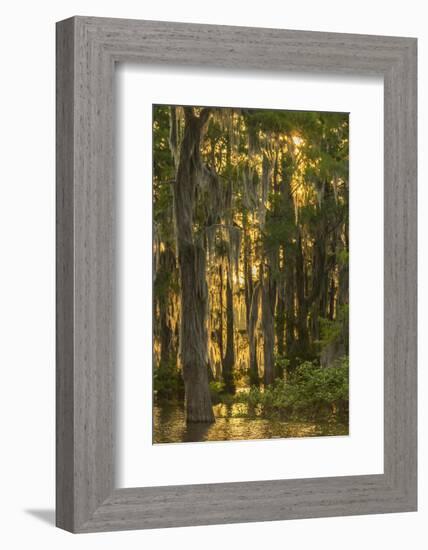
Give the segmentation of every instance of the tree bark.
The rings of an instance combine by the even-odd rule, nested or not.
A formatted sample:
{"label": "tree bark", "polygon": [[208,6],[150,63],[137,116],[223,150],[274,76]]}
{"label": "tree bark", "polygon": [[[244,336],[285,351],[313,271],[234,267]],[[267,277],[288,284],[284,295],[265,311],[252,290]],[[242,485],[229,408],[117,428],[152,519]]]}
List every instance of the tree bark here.
{"label": "tree bark", "polygon": [[253,292],[253,285],[252,272],[250,263],[249,258],[251,253],[250,248],[250,241],[249,237],[247,233],[248,230],[247,225],[247,216],[245,212],[243,215],[243,252],[244,274],[244,287],[245,297],[246,311],[246,315],[247,333],[248,331],[250,317],[251,303]]}
{"label": "tree bark", "polygon": [[[342,259],[339,270],[338,300],[338,306],[341,306],[349,304],[349,266],[347,257]],[[349,250],[348,245],[348,232],[347,230],[348,226],[345,222],[343,230],[345,243],[341,243],[341,250],[347,255]]]}
{"label": "tree bark", "polygon": [[183,138],[181,144],[173,195],[174,199],[175,219],[178,259],[180,274],[181,311],[180,330],[180,354],[185,390],[186,422],[214,422],[208,378],[208,342],[206,321],[207,313],[206,254],[201,237],[194,235],[193,221],[195,197],[198,178],[202,177],[203,169],[200,153],[200,145],[203,128],[209,116],[209,110],[203,109],[198,117],[194,113],[192,108],[184,108],[185,116],[185,125]]}
{"label": "tree bark", "polygon": [[229,271],[226,280],[226,350],[223,359],[223,365],[222,374],[226,392],[234,394],[236,390],[233,377],[233,369],[235,360],[234,345],[234,323],[233,300],[233,295],[231,283],[230,264],[228,268]]}
{"label": "tree bark", "polygon": [[[168,290],[158,293],[159,315],[159,330],[160,352],[160,365],[166,365],[177,358],[174,349],[174,337],[171,325],[168,308],[170,299],[169,285]],[[164,281],[169,281],[175,268],[175,256],[173,251],[168,247],[160,253],[159,260],[159,265],[157,277]]]}
{"label": "tree bark", "polygon": [[172,352],[172,339],[173,335],[168,320],[167,311],[163,304],[160,307],[160,346],[161,350],[160,357],[160,365],[167,365],[171,361],[172,357],[171,350]]}
{"label": "tree bark", "polygon": [[[295,279],[296,257],[295,247],[293,243],[296,233],[294,222],[283,243],[284,261],[284,278],[285,288],[284,292],[285,300],[285,346],[286,356],[291,360],[295,354],[295,328],[296,324],[295,303]],[[292,190],[292,178],[294,170],[294,161],[291,154],[287,154],[283,159],[282,168],[282,184],[281,188],[282,202],[282,212],[284,217],[294,221],[294,208]]]}
{"label": "tree bark", "polygon": [[308,354],[309,340],[307,321],[307,308],[305,292],[305,267],[302,243],[301,231],[299,229],[296,246],[296,278],[295,283],[296,287],[297,309],[297,326],[298,338],[299,356],[303,357]]}
{"label": "tree bark", "polygon": [[295,336],[294,332],[295,326],[295,306],[294,302],[295,296],[295,280],[294,273],[295,269],[294,252],[292,246],[288,243],[285,247],[285,337],[286,353],[289,358],[295,353]]}
{"label": "tree bark", "polygon": [[325,317],[327,289],[326,268],[326,249],[324,224],[322,224],[315,239],[313,254],[312,283],[312,287],[310,299],[311,309],[311,332],[312,342],[318,341],[320,337],[319,317]]}
{"label": "tree bark", "polygon": [[278,354],[281,358],[285,355],[285,342],[284,338],[285,334],[285,313],[286,309],[285,296],[285,286],[282,280],[277,284],[277,296],[276,319],[276,330],[277,346]]}
{"label": "tree bark", "polygon": [[249,353],[250,386],[259,386],[260,382],[258,370],[257,353],[257,349],[256,332],[258,316],[261,288],[260,283],[256,283],[254,287],[252,295],[248,327]]}
{"label": "tree bark", "polygon": [[222,264],[220,261],[219,266],[219,283],[220,281],[219,290],[219,328],[218,343],[220,356],[222,360],[224,355],[223,332],[223,312],[224,308],[223,303],[223,271]]}
{"label": "tree bark", "polygon": [[264,269],[261,269],[262,293],[262,323],[264,342],[263,350],[264,364],[264,385],[266,386],[273,383],[275,378],[274,345],[274,317],[276,297],[276,286],[269,272],[263,273]]}

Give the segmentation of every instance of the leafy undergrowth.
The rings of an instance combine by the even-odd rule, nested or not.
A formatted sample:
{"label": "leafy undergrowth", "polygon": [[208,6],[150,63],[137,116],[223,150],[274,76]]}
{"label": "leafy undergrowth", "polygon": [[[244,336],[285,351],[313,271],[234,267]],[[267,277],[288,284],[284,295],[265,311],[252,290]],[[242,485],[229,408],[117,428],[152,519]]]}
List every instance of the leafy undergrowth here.
{"label": "leafy undergrowth", "polygon": [[316,418],[329,416],[333,414],[342,417],[347,416],[349,407],[349,375],[348,358],[344,357],[331,367],[325,368],[311,362],[305,362],[301,364],[288,374],[287,379],[278,379],[271,385],[264,388],[253,387],[242,391],[233,396],[223,393],[221,384],[217,382],[211,384],[211,391],[214,403],[223,403],[229,405],[238,403],[247,405],[248,415],[268,418],[276,416],[283,417]]}

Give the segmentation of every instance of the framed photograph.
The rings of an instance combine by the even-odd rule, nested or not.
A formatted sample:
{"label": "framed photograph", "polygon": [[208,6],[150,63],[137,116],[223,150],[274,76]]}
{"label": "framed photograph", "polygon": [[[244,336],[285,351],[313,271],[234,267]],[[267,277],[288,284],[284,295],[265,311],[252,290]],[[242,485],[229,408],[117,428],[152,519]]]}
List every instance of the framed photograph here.
{"label": "framed photograph", "polygon": [[416,327],[416,39],[82,17],[74,17],[57,23],[57,526],[73,532],[86,532],[412,511],[417,508]]}
{"label": "framed photograph", "polygon": [[189,106],[153,105],[153,252],[154,256],[153,319],[154,367],[153,371],[154,443],[193,441],[243,440],[291,437],[349,435],[349,368],[348,179],[349,113]]}

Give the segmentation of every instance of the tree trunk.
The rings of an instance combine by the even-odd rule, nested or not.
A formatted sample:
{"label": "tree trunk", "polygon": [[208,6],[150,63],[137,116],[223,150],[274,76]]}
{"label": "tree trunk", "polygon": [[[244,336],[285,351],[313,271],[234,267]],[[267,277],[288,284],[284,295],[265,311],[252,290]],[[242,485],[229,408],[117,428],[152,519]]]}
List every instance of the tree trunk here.
{"label": "tree trunk", "polygon": [[246,314],[247,334],[248,332],[249,323],[250,317],[251,303],[253,292],[253,285],[252,272],[249,258],[251,253],[250,248],[250,242],[249,237],[247,233],[247,217],[245,212],[243,218],[243,252],[244,274],[244,287],[246,310]]}
{"label": "tree trunk", "polygon": [[248,327],[249,352],[250,374],[250,385],[258,387],[260,383],[258,370],[257,353],[257,349],[256,332],[258,317],[261,288],[260,283],[256,283],[254,287],[252,295]]}
{"label": "tree trunk", "polygon": [[335,305],[336,287],[334,281],[333,275],[332,274],[330,282],[329,297],[329,302],[328,317],[331,322],[335,317]]}
{"label": "tree trunk", "polygon": [[[295,355],[295,328],[296,324],[295,303],[295,267],[296,261],[293,241],[296,235],[296,229],[294,221],[293,224],[285,238],[283,243],[284,263],[284,280],[285,288],[284,292],[285,302],[285,347],[286,355],[289,359],[293,359]],[[295,166],[294,161],[291,154],[287,154],[283,159],[282,168],[282,184],[281,188],[282,202],[282,212],[284,217],[291,221],[295,216],[292,189],[292,179]]]}
{"label": "tree trunk", "polygon": [[291,245],[287,244],[285,248],[285,340],[287,357],[291,357],[294,353],[295,349],[295,336],[294,332],[295,326],[295,307],[294,300],[295,296],[294,257],[294,252]]}
{"label": "tree trunk", "polygon": [[160,365],[166,365],[173,359],[172,354],[172,338],[173,336],[171,328],[168,322],[167,311],[165,305],[160,305],[160,346],[161,350],[160,355]]}
{"label": "tree trunk", "polygon": [[157,276],[163,283],[168,282],[168,285],[164,284],[164,291],[158,293],[159,317],[159,331],[160,353],[160,365],[166,365],[172,361],[176,361],[176,354],[174,348],[174,337],[170,319],[170,314],[168,310],[170,299],[169,283],[171,276],[175,269],[175,255],[171,248],[168,247],[159,254],[159,266]]}
{"label": "tree trunk", "polygon": [[234,323],[233,300],[233,295],[231,281],[230,264],[228,270],[228,275],[226,281],[226,350],[223,359],[223,365],[222,374],[226,392],[231,393],[235,393],[235,386],[233,378],[233,368],[235,360],[234,345]]}
{"label": "tree trunk", "polygon": [[276,286],[269,272],[263,274],[263,268],[262,271],[261,275],[262,287],[262,324],[264,343],[263,349],[264,365],[264,385],[266,386],[273,383],[275,378],[274,345],[274,318],[276,295]]}
{"label": "tree trunk", "polygon": [[203,109],[199,117],[195,115],[192,108],[185,108],[185,125],[183,138],[181,143],[174,192],[174,202],[178,260],[180,271],[181,310],[180,329],[180,354],[185,390],[186,422],[214,422],[208,378],[208,342],[206,322],[207,311],[206,252],[201,239],[194,236],[193,219],[196,186],[203,170],[199,150],[203,127],[209,116],[209,111]]}
{"label": "tree trunk", "polygon": [[311,329],[312,343],[320,339],[319,317],[325,317],[326,307],[327,286],[326,273],[326,256],[325,233],[324,226],[322,225],[315,240],[313,254],[312,283],[312,288],[310,300],[311,306]]}
{"label": "tree trunk", "polygon": [[347,256],[348,252],[348,240],[347,223],[345,223],[343,231],[344,235],[345,242],[338,241],[341,243],[341,249],[343,254],[339,269],[338,300],[338,306],[343,306],[349,303],[349,265]]}
{"label": "tree trunk", "polygon": [[307,322],[307,308],[305,292],[305,268],[302,243],[301,231],[299,229],[296,247],[296,278],[295,283],[296,287],[297,309],[297,324],[298,340],[299,356],[304,357],[308,354],[309,340]]}
{"label": "tree trunk", "polygon": [[223,301],[223,271],[222,264],[220,261],[219,266],[219,311],[219,329],[218,340],[219,352],[222,360],[224,355],[223,332],[223,308],[224,310]]}
{"label": "tree trunk", "polygon": [[285,300],[285,286],[283,281],[278,282],[277,295],[276,322],[276,331],[277,345],[278,355],[282,358],[285,354],[285,342],[284,338],[285,334],[285,313],[286,309]]}

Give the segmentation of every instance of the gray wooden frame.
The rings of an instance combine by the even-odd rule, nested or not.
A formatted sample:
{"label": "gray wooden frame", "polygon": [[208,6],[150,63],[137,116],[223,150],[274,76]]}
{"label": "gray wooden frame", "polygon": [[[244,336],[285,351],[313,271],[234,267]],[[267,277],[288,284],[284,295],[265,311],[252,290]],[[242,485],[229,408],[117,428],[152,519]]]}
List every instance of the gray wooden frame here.
{"label": "gray wooden frame", "polygon": [[[416,39],[129,20],[75,17],[57,23],[57,458],[57,526],[73,532],[86,532],[362,514],[413,511],[417,508],[416,265]],[[384,220],[385,224],[384,369],[384,474],[374,475],[167,487],[116,489],[114,485],[114,363],[115,216],[113,102],[115,62],[211,67],[257,71],[309,71],[380,75],[384,77]]]}

